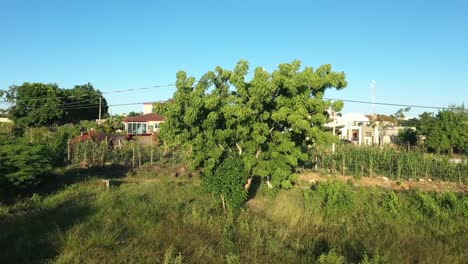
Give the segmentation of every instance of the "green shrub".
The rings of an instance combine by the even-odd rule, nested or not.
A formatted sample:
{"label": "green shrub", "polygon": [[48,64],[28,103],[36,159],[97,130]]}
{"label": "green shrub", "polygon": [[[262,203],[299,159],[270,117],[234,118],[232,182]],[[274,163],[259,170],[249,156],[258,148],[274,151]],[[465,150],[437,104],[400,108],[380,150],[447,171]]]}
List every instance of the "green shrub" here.
{"label": "green shrub", "polygon": [[362,264],[384,264],[389,262],[384,257],[377,254],[378,255],[374,255],[371,259],[366,253],[364,256],[364,259],[359,263]]}
{"label": "green shrub", "polygon": [[338,254],[333,250],[331,250],[331,251],[325,254],[323,254],[319,257],[318,262],[320,264],[344,264],[345,262],[345,258],[342,256]]}
{"label": "green shrub", "polygon": [[400,202],[398,199],[397,195],[392,191],[389,192],[384,194],[384,195],[380,203],[380,204],[385,210],[390,212],[394,214],[396,214],[399,212]]}
{"label": "green shrub", "polygon": [[165,264],[182,264],[183,262],[183,257],[181,253],[180,252],[176,255],[174,252],[174,248],[172,245],[166,250],[163,262]]}
{"label": "green shrub", "polygon": [[414,204],[417,210],[416,215],[421,219],[425,217],[430,218],[440,219],[444,219],[448,217],[448,213],[440,207],[439,201],[437,199],[437,195],[433,193],[428,193],[419,191],[414,194]]}
{"label": "green shrub", "polygon": [[53,157],[51,156],[49,148],[44,144],[33,144],[27,141],[26,138],[10,138],[0,143],[0,184],[4,185],[4,187],[11,187],[23,189],[37,185],[43,181],[46,177],[50,175],[53,169]]}
{"label": "green shrub", "polygon": [[318,184],[317,189],[318,194],[321,198],[322,202],[321,204],[323,208],[330,210],[346,210],[351,208],[353,203],[353,194],[352,190],[350,186],[342,182],[338,181],[329,181]]}
{"label": "green shrub", "polygon": [[248,178],[248,174],[244,167],[243,161],[239,158],[226,158],[218,167],[214,173],[205,173],[202,178],[204,184],[207,190],[221,197],[224,203],[225,201],[229,210],[238,210],[246,200],[248,195],[247,191],[244,187]]}

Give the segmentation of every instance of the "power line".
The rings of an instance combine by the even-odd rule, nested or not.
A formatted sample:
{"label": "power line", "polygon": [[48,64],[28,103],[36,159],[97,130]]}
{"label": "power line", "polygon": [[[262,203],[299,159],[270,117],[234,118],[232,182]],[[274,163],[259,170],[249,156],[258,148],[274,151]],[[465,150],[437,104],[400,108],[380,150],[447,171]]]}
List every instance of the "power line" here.
{"label": "power line", "polygon": [[[368,104],[380,105],[393,106],[406,107],[428,109],[439,109],[446,110],[451,108],[446,107],[436,106],[417,105],[407,104],[393,103],[379,102],[375,102],[356,100],[345,99],[331,98],[322,98],[328,100],[337,101],[339,100],[345,102],[351,103]],[[158,88],[169,87],[175,87],[174,83],[170,84],[162,85],[157,85],[146,87],[135,88],[122,90],[115,90],[106,92],[102,92],[102,94],[109,94],[129,92],[133,92],[142,90],[146,90]],[[88,98],[90,99],[75,102],[67,103],[59,106],[61,107],[71,109],[77,107],[83,108],[83,106],[93,106],[98,104],[81,104],[98,98]],[[47,100],[52,99],[71,98],[75,98],[84,97],[90,95],[81,95],[79,96],[69,96],[55,97],[33,98],[27,100]],[[107,106],[123,106],[143,104],[143,102],[136,102],[134,103],[128,103],[109,105]],[[4,99],[0,99],[4,102],[11,103],[13,103]],[[14,104],[19,101],[15,101]],[[464,110],[468,112],[468,109]],[[19,100],[22,101],[27,101],[25,100]]]}
{"label": "power line", "polygon": [[[323,98],[323,99],[335,101],[340,101],[353,103],[368,104],[384,105],[389,106],[394,106],[407,107],[416,108],[435,109],[442,109],[446,110],[451,108],[446,107],[434,106],[412,105],[408,104],[388,103],[380,102],[374,102],[355,100],[342,99],[330,98]],[[465,109],[466,112],[468,109]]]}
{"label": "power line", "polygon": [[153,89],[157,88],[170,87],[175,87],[175,84],[168,84],[164,85],[157,85],[149,87],[136,88],[123,90],[117,90],[105,92],[102,92],[102,94],[107,94],[118,93],[129,92],[143,90]]}
{"label": "power line", "polygon": [[[130,92],[136,91],[153,89],[167,87],[175,87],[175,86],[174,82],[173,84],[159,85],[155,85],[153,86],[136,88],[121,90],[113,90],[105,92],[101,92],[102,95],[107,94]],[[85,95],[81,95],[75,96],[74,95],[68,96],[46,97],[37,98],[33,98],[25,100],[19,100],[11,102],[9,103],[15,103],[19,101],[43,100],[60,99],[68,99],[84,97],[89,96],[89,94],[83,94]],[[5,102],[9,102],[8,100],[2,99],[1,100]]]}

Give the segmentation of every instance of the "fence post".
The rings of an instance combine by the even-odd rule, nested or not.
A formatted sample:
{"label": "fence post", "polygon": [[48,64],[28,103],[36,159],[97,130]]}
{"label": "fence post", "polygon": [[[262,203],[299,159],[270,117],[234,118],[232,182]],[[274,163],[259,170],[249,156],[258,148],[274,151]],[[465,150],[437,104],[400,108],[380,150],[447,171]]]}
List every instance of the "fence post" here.
{"label": "fence post", "polygon": [[138,144],[138,162],[140,168],[141,166],[141,146],[142,145]]}
{"label": "fence post", "polygon": [[135,147],[133,143],[132,145],[132,167],[136,166],[135,165]]}
{"label": "fence post", "polygon": [[153,135],[151,135],[151,139],[150,154],[150,164],[153,165]]}
{"label": "fence post", "polygon": [[70,154],[71,156],[70,150],[71,152],[70,147],[70,139],[68,139],[67,144],[67,163],[70,163]]}

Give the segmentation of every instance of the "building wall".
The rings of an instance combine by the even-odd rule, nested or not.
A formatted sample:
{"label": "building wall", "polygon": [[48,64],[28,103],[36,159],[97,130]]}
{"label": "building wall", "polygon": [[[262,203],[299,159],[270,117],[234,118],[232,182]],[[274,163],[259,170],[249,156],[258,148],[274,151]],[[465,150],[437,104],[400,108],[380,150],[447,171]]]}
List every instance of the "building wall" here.
{"label": "building wall", "polygon": [[4,117],[0,118],[0,123],[12,123],[13,121],[7,118],[2,118]]}
{"label": "building wall", "polygon": [[153,104],[151,103],[144,103],[143,108],[143,114],[148,114],[153,112]]}
{"label": "building wall", "polygon": [[148,127],[152,126],[153,128],[153,132],[155,132],[159,130],[160,124],[165,123],[162,121],[149,121],[148,123]]}

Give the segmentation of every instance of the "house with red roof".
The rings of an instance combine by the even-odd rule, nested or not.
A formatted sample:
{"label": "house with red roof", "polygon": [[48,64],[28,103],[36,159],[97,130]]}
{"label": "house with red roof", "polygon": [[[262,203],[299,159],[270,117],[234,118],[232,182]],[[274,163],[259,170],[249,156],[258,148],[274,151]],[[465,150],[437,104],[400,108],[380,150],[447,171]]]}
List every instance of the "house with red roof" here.
{"label": "house with red roof", "polygon": [[125,130],[129,134],[133,135],[144,134],[151,134],[158,131],[161,123],[165,120],[163,116],[156,113],[149,113],[138,116],[125,118],[123,121],[125,126]]}
{"label": "house with red roof", "polygon": [[152,109],[153,102],[144,103],[144,110],[143,114],[138,116],[132,117],[128,117],[123,120],[125,127],[125,131],[130,135],[137,135],[152,134],[158,131],[161,123],[165,122],[164,116],[158,114],[153,112],[153,107]]}

